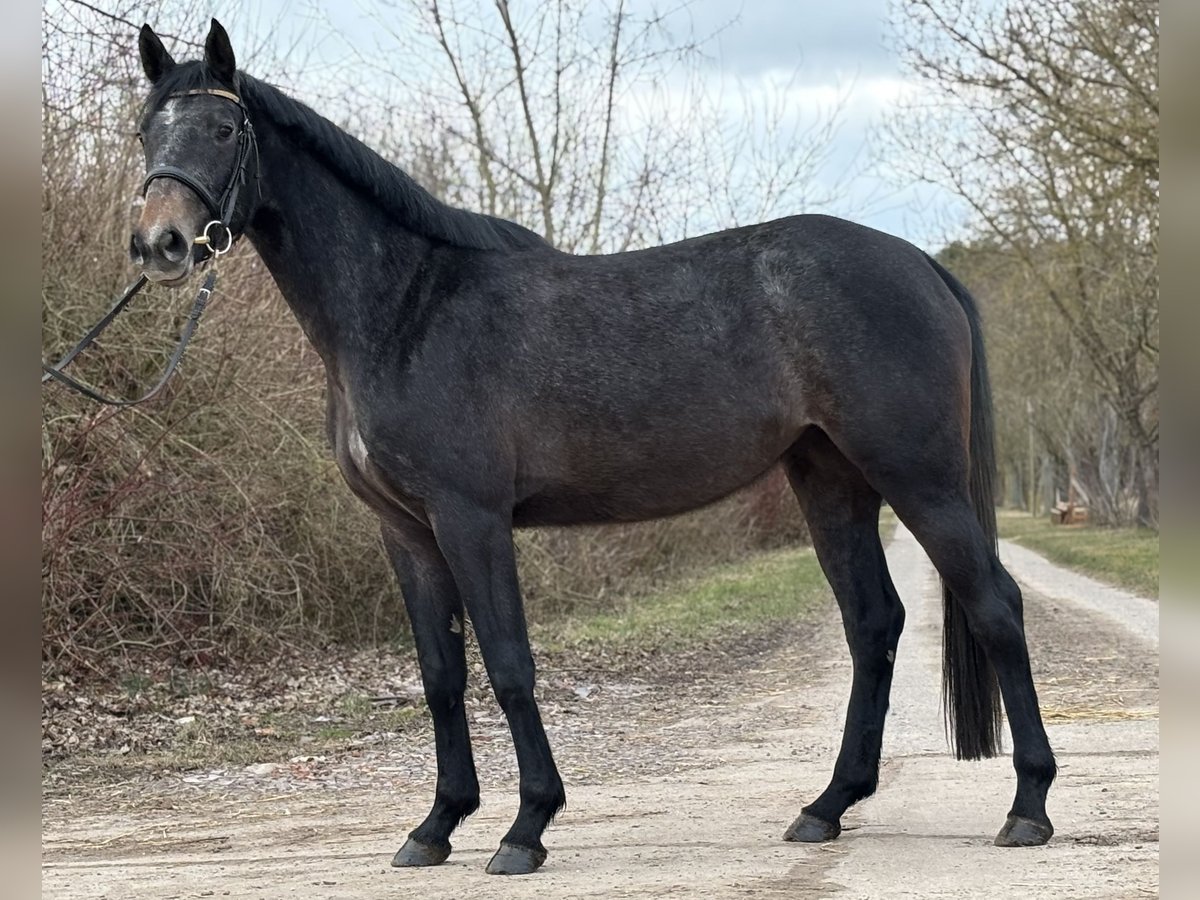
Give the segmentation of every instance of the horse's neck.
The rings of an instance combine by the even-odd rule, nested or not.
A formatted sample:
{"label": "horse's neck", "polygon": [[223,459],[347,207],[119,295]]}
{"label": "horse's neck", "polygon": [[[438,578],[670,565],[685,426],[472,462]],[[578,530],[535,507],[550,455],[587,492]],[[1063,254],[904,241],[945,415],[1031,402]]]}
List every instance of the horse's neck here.
{"label": "horse's neck", "polygon": [[261,200],[246,232],[308,337],[327,363],[350,346],[358,345],[379,332],[381,304],[402,296],[421,256],[428,248],[428,241],[400,227],[390,216],[343,184],[321,161],[294,145],[272,136],[260,141]]}

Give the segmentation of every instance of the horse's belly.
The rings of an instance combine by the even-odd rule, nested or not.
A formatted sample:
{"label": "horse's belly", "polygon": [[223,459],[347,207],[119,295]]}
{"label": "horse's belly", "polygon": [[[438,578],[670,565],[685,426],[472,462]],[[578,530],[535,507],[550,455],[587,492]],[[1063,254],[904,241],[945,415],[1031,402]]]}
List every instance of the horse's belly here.
{"label": "horse's belly", "polygon": [[677,495],[667,498],[633,498],[614,494],[586,493],[575,490],[540,493],[518,502],[513,511],[513,523],[515,527],[585,525],[637,522],[673,516],[716,502],[734,491],[737,487],[703,495]]}
{"label": "horse's belly", "polygon": [[666,447],[637,459],[596,456],[588,463],[557,472],[546,471],[520,480],[513,516],[515,526],[591,524],[641,521],[680,514],[717,501],[752,482],[771,469],[793,439],[775,441],[769,445],[713,448],[711,454],[695,452],[696,448]]}

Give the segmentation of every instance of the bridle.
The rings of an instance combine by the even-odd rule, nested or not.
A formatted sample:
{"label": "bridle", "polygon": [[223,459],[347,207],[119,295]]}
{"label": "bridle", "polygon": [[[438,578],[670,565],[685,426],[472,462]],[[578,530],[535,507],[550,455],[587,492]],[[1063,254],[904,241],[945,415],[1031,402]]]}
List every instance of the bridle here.
{"label": "bridle", "polygon": [[259,176],[258,147],[247,109],[238,95],[226,90],[201,88],[170,94],[167,99],[196,95],[211,95],[224,98],[236,103],[242,113],[235,162],[226,186],[219,197],[214,197],[205,185],[188,172],[175,166],[159,166],[148,172],[143,182],[142,196],[156,178],[171,178],[185,185],[199,196],[213,216],[192,243],[206,248],[206,255],[200,263],[212,262],[210,269],[197,295],[163,374],[153,387],[140,398],[129,400],[109,398],[62,371],[104,331],[132,299],[149,281],[144,273],[129,287],[109,310],[87,333],[84,338],[55,364],[42,363],[42,384],[53,379],[102,404],[120,407],[138,405],[156,396],[175,372],[198,325],[199,319],[215,287],[216,274],[215,261],[231,250],[240,235],[240,228],[236,234],[233,223],[240,191],[248,179],[248,165],[252,154],[255,160],[255,181]]}
{"label": "bridle", "polygon": [[[178,167],[167,165],[156,167],[147,173],[142,188],[143,197],[153,181],[160,178],[169,178],[184,184],[200,197],[214,218],[208,223],[193,243],[205,245],[214,257],[228,252],[236,239],[232,227],[232,218],[236,209],[239,192],[247,180],[247,167],[251,156],[255,156],[255,175],[258,175],[257,142],[247,109],[238,95],[224,89],[201,88],[170,94],[167,99],[198,95],[210,95],[224,98],[236,104],[242,113],[242,121],[238,136],[236,159],[227,184],[219,197],[214,197],[208,188],[193,175]],[[210,232],[216,226],[224,231],[224,245],[219,248]]]}

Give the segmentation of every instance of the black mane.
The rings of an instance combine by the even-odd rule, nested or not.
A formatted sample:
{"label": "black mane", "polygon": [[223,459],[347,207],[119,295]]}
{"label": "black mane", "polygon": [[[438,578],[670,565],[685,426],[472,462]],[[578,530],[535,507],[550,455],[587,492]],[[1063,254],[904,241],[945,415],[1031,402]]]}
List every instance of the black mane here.
{"label": "black mane", "polygon": [[[484,250],[517,249],[547,245],[541,236],[511,221],[452,207],[434,197],[402,170],[386,160],[363,143],[305,105],[264,82],[239,71],[236,87],[254,122],[266,117],[280,130],[302,138],[303,146],[316,154],[346,184],[381,207],[415,233],[459,247]],[[147,100],[145,111],[155,110],[171,94],[196,88],[221,86],[202,61],[179,64],[157,82]]]}

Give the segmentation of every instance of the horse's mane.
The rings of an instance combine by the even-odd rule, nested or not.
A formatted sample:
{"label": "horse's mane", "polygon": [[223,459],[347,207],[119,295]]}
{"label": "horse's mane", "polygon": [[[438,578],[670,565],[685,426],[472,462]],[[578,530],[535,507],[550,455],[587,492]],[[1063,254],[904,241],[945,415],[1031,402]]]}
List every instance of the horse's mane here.
{"label": "horse's mane", "polygon": [[[449,206],[432,195],[408,175],[360,141],[302,103],[264,82],[238,71],[236,87],[254,123],[267,117],[273,125],[299,139],[305,148],[317,155],[344,183],[391,214],[413,232],[455,246],[482,250],[513,249],[547,246],[543,238],[532,231],[510,221]],[[205,87],[229,87],[218,83],[205,64],[197,61],[176,65],[157,82],[147,100],[146,110],[155,110],[172,93]]]}

